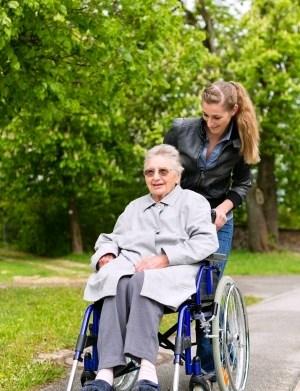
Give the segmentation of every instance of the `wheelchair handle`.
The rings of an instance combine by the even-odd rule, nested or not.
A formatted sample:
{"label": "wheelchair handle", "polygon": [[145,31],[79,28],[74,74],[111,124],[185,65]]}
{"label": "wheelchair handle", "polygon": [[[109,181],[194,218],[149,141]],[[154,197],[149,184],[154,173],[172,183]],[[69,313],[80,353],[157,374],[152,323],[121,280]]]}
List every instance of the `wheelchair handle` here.
{"label": "wheelchair handle", "polygon": [[216,219],[216,210],[215,209],[211,209],[211,217],[212,223],[214,223]]}

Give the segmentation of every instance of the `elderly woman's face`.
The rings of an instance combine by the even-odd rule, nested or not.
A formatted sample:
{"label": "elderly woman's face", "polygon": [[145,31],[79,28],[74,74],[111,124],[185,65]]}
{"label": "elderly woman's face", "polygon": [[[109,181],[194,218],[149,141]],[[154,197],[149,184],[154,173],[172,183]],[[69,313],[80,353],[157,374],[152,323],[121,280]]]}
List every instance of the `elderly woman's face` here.
{"label": "elderly woman's face", "polygon": [[144,172],[146,184],[150,193],[155,201],[159,201],[166,196],[169,192],[173,190],[175,186],[179,183],[180,179],[178,172],[174,168],[174,163],[169,159],[162,156],[156,156],[148,160],[147,160],[144,168]]}

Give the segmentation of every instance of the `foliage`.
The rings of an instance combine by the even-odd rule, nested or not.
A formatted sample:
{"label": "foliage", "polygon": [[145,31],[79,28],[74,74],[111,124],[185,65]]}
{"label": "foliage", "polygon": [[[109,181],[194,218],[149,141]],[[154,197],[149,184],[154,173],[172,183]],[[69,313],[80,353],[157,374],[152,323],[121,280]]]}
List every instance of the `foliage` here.
{"label": "foliage", "polygon": [[281,221],[286,223],[288,220],[290,226],[299,227],[299,215],[297,211],[300,205],[297,195],[300,167],[299,153],[300,147],[300,115],[299,107],[300,85],[299,81],[300,65],[298,60],[300,47],[299,34],[300,7],[298,3],[290,0],[280,0],[275,2],[268,0],[254,0],[250,9],[241,20],[239,38],[232,46],[229,55],[232,59],[228,67],[232,75],[245,84],[255,102],[261,128],[261,155],[276,156],[276,175],[278,191],[277,196],[281,214]]}
{"label": "foliage", "polygon": [[[221,78],[241,81],[247,88],[257,107],[262,130],[262,154],[276,155],[276,175],[281,223],[285,226],[300,226],[298,207],[297,186],[299,182],[299,45],[299,4],[290,0],[254,0],[243,16],[225,2],[221,3],[213,0],[197,1],[193,23],[188,22],[185,11],[177,0],[152,1],[106,0],[11,0],[0,4],[0,227],[4,241],[15,242],[22,248],[41,254],[55,255],[71,251],[71,235],[69,219],[73,210],[73,204],[77,208],[85,249],[90,250],[99,232],[110,231],[117,216],[129,201],[145,192],[141,171],[144,149],[160,141],[174,117],[199,115],[198,90],[209,81]],[[213,23],[214,52],[210,53],[206,47],[207,32],[201,8],[201,3],[210,15]],[[241,209],[236,215],[240,221],[245,221],[245,212]]]}
{"label": "foliage", "polygon": [[[33,231],[41,243],[32,243],[32,239],[28,233],[22,247],[42,253],[51,253],[51,239],[48,245],[40,232],[39,221],[48,217],[43,205],[50,205],[55,200],[60,218],[56,218],[61,238],[68,239],[67,219],[71,201],[75,201],[80,214],[88,244],[93,241],[100,230],[111,229],[112,222],[129,200],[144,192],[140,178],[142,153],[145,147],[161,141],[163,129],[170,124],[172,117],[189,113],[185,107],[197,108],[196,90],[201,82],[199,75],[205,53],[202,46],[203,34],[199,31],[188,29],[183,25],[183,15],[175,1],[95,1],[40,1],[10,1],[0,8],[2,17],[0,24],[3,34],[0,42],[1,68],[0,73],[1,137],[0,183],[2,190],[2,211],[3,219],[10,215],[9,208],[25,203],[28,214],[32,215],[23,226],[22,230]],[[108,205],[113,203],[113,209],[109,211]],[[44,230],[51,233],[51,225]],[[18,234],[16,240],[23,241]],[[66,249],[58,246],[61,252]]]}

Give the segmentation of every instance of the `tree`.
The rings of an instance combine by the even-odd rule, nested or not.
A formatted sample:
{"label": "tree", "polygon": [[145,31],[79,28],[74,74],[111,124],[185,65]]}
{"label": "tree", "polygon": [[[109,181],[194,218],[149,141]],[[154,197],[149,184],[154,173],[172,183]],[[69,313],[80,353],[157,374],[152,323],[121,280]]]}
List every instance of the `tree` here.
{"label": "tree", "polygon": [[[237,47],[232,48],[233,61],[229,62],[229,67],[239,80],[245,83],[255,101],[262,131],[261,136],[261,161],[258,166],[257,177],[257,185],[263,196],[263,201],[260,206],[253,198],[249,204],[250,208],[249,213],[258,215],[251,206],[261,210],[259,221],[253,222],[250,232],[262,226],[258,236],[266,245],[262,247],[260,243],[250,234],[250,247],[254,250],[264,250],[278,245],[278,205],[286,202],[295,190],[295,176],[299,178],[295,171],[299,172],[299,161],[294,157],[299,155],[299,138],[300,134],[299,117],[299,80],[300,64],[298,60],[300,47],[299,38],[299,28],[300,8],[299,4],[289,0],[270,1],[266,0],[257,0],[252,2],[252,8],[245,15],[241,22],[241,29],[242,33]],[[290,172],[288,167],[294,167],[294,173]],[[296,213],[297,202],[292,209]]]}
{"label": "tree", "polygon": [[[75,251],[82,251],[82,242],[86,241],[88,245],[95,240],[95,233],[109,229],[116,216],[128,201],[142,192],[140,176],[141,158],[145,147],[161,141],[164,127],[168,126],[174,116],[185,115],[185,107],[191,106],[190,113],[197,108],[196,90],[201,84],[201,69],[206,53],[202,44],[204,37],[201,32],[186,28],[182,22],[183,15],[181,10],[176,8],[177,1],[93,1],[24,0],[23,2],[11,1],[1,8],[2,31],[0,45],[3,68],[0,73],[1,123],[1,151],[0,181],[2,189],[1,196],[12,206],[18,205],[18,210],[26,210],[26,215],[20,216],[22,229],[28,225],[28,214],[32,213],[38,216],[37,221],[50,219],[44,205],[55,203],[54,215],[60,215],[56,222],[65,228],[65,220],[69,215],[71,228],[68,235],[64,230],[61,235],[66,239],[69,234]],[[41,236],[37,231],[36,242],[30,249],[41,248],[43,253],[53,252],[54,241],[46,246],[40,246]],[[85,233],[82,239],[82,223]]]}
{"label": "tree", "polygon": [[[299,51],[299,7],[298,2],[257,0],[253,1],[250,8],[243,16],[228,6],[228,2],[221,3],[211,0],[194,0],[194,10],[187,10],[187,21],[203,30],[206,35],[205,45],[214,56],[213,67],[206,66],[207,77],[212,80],[218,77],[227,80],[236,80],[242,82],[248,90],[256,106],[262,130],[261,155],[261,163],[253,169],[254,185],[248,196],[249,247],[257,251],[266,251],[277,246],[279,221],[291,224],[299,223],[297,209],[299,202],[295,195],[299,181],[299,140],[299,61],[297,60]],[[278,210],[282,213],[278,217]]]}

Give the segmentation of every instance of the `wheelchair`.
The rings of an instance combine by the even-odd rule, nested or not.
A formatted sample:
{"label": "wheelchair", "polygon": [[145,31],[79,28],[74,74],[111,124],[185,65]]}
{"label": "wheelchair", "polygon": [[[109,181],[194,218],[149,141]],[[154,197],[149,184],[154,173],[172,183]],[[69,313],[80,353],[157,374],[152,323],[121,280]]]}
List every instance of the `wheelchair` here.
{"label": "wheelchair", "polygon": [[[242,295],[231,276],[222,276],[221,265],[225,259],[224,255],[215,253],[200,263],[196,281],[196,293],[188,300],[181,304],[177,312],[177,322],[170,329],[163,333],[158,333],[160,347],[172,350],[174,354],[174,372],[172,386],[167,390],[174,391],[179,391],[180,366],[185,365],[185,374],[190,376],[188,391],[211,391],[214,381],[218,383],[220,391],[244,391],[246,384],[249,365],[249,333],[247,315]],[[81,377],[81,386],[87,381],[95,378],[98,365],[97,339],[101,309],[101,300],[88,306],[85,312],[77,342],[71,371],[66,391],[71,391],[78,363],[83,361],[84,367]],[[127,365],[115,374],[114,387],[115,391],[130,391],[138,377],[139,364],[132,359],[128,359]],[[200,358],[194,352],[200,332],[211,341],[215,372],[208,374],[202,370]],[[166,309],[165,313],[170,313],[174,311]],[[191,331],[195,326],[195,333]]]}

